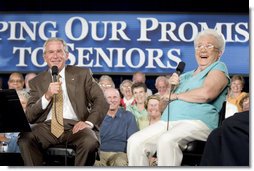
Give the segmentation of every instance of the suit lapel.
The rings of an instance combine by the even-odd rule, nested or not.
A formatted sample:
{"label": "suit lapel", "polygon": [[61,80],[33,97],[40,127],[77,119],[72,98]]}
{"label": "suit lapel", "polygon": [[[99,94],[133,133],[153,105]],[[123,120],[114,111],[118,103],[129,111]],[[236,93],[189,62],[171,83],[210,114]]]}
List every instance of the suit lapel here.
{"label": "suit lapel", "polygon": [[48,70],[46,73],[45,71],[42,77],[42,80],[40,80],[44,83],[39,85],[43,86],[42,87],[42,93],[45,93],[48,89],[49,84],[52,82],[52,77],[50,72]]}
{"label": "suit lapel", "polygon": [[[42,74],[40,78],[41,81],[42,82],[37,85],[41,88],[38,89],[42,91],[39,92],[39,97],[44,96],[42,95],[46,93],[44,92],[47,92],[49,84],[52,82],[52,77],[50,71],[48,71],[50,70],[46,71],[43,73]],[[43,116],[43,120],[45,120],[49,111],[51,109],[53,103],[52,99],[47,107],[47,110],[48,112],[45,112],[45,115]],[[44,84],[41,84],[42,83]]]}
{"label": "suit lapel", "polygon": [[77,79],[75,75],[70,69],[67,65],[66,67],[65,72],[65,79],[67,91],[67,93],[73,108],[76,114],[77,112],[76,98],[76,91],[77,87],[76,84],[78,80]]}

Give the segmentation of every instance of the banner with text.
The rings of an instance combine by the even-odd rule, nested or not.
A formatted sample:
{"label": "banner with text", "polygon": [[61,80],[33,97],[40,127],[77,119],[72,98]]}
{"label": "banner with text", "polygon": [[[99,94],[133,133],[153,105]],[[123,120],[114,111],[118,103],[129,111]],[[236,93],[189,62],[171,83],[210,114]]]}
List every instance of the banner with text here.
{"label": "banner with text", "polygon": [[152,75],[165,74],[174,72],[177,65],[180,61],[184,61],[186,64],[185,72],[198,67],[195,58],[193,41],[198,32],[204,29],[209,28],[215,29],[222,33],[226,40],[226,45],[225,52],[220,61],[225,62],[231,74],[249,74],[249,15],[233,15],[195,14],[137,13],[133,14],[127,13],[69,13],[65,14],[61,13],[51,14],[14,14],[4,13],[0,15],[0,72],[7,73],[15,71],[23,72],[37,72],[47,69],[46,64],[43,59],[42,48],[45,41],[51,37],[58,37],[62,38],[67,42],[69,49],[69,57],[67,64],[90,68],[95,73],[128,74],[139,71]]}

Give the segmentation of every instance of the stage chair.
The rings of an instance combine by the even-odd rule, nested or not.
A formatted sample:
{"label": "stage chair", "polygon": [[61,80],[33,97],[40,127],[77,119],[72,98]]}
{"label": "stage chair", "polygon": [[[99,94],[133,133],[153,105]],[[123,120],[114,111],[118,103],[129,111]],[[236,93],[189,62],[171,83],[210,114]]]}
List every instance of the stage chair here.
{"label": "stage chair", "polygon": [[75,156],[76,152],[75,151],[75,147],[71,145],[67,145],[67,146],[64,144],[57,144],[57,145],[50,147],[46,150],[44,158],[45,158],[44,165],[49,166],[74,166]]}
{"label": "stage chair", "polygon": [[[74,166],[75,162],[76,149],[74,145],[67,145],[67,146],[64,144],[59,144],[52,146],[47,149],[44,155],[44,160],[45,158],[44,165],[47,166]],[[96,160],[100,160],[99,157],[99,151],[97,151],[95,155]]]}
{"label": "stage chair", "polygon": [[[182,166],[186,165],[191,166],[195,166],[199,165],[199,164],[201,160],[205,145],[206,141],[202,141],[197,140],[190,142],[187,144],[187,148],[183,151],[183,155]],[[219,113],[219,121],[218,126],[221,126],[222,123],[225,118],[226,102],[225,100],[223,103],[223,105],[221,111]]]}

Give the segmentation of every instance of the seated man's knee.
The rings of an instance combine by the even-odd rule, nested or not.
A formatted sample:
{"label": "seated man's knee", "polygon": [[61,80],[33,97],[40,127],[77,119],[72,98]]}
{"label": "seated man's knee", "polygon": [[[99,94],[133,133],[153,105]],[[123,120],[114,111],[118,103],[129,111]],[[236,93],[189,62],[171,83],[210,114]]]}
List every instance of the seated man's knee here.
{"label": "seated man's knee", "polygon": [[110,162],[109,165],[112,166],[128,166],[128,162],[127,155],[126,153],[118,153],[116,154],[112,157]]}
{"label": "seated man's knee", "polygon": [[92,137],[85,137],[87,138],[83,138],[83,142],[82,140],[80,144],[81,147],[85,147],[85,148],[90,150],[91,151],[97,151],[97,150],[99,147],[99,143],[97,139]]}
{"label": "seated man's knee", "polygon": [[117,158],[117,159],[111,162],[110,166],[128,166],[127,158],[126,160],[122,158]]}
{"label": "seated man's knee", "polygon": [[17,142],[19,145],[20,146],[30,146],[31,143],[34,137],[32,133],[28,132],[30,133],[21,133],[20,137],[19,137]]}

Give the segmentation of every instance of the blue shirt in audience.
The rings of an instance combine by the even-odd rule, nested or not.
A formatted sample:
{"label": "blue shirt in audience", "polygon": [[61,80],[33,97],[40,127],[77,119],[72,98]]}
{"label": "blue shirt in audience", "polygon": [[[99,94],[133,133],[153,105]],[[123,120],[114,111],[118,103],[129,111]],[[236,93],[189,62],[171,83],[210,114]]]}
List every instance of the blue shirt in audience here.
{"label": "blue shirt in audience", "polygon": [[121,108],[119,108],[114,118],[108,115],[106,115],[104,119],[100,128],[101,147],[100,145],[100,147],[101,151],[112,152],[126,152],[127,144],[127,139],[134,133],[138,131],[138,129],[136,121],[134,116],[132,113]]}

